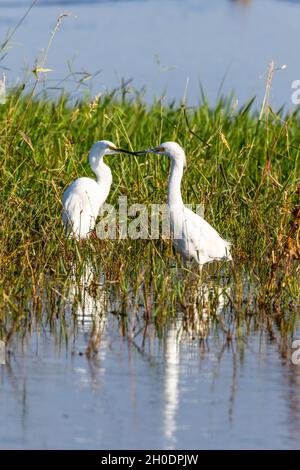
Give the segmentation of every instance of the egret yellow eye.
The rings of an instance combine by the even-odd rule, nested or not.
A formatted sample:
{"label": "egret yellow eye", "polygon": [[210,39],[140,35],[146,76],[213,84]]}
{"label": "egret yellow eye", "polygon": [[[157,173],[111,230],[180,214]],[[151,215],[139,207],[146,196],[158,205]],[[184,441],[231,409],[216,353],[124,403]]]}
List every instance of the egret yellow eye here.
{"label": "egret yellow eye", "polygon": [[111,145],[108,145],[108,148],[111,150],[115,151],[117,148]]}

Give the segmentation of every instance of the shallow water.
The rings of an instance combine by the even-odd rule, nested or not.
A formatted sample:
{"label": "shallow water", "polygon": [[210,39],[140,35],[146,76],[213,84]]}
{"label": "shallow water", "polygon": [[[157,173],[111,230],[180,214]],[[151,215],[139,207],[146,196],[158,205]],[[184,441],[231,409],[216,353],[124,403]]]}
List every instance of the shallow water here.
{"label": "shallow water", "polygon": [[[33,327],[25,334],[15,334],[9,347],[6,365],[0,366],[0,449],[77,449],[157,449],[228,449],[232,448],[247,449],[300,449],[300,365],[292,365],[291,356],[292,339],[300,338],[300,325],[284,346],[282,337],[275,327],[267,333],[266,327],[252,328],[244,335],[236,329],[232,341],[228,341],[221,322],[214,327],[213,318],[204,307],[200,316],[197,308],[188,323],[181,312],[160,331],[151,323],[144,322],[142,306],[138,314],[130,307],[126,318],[119,308],[117,298],[108,299],[104,291],[97,300],[84,288],[81,303],[74,303],[75,287],[62,320],[42,321],[38,330]],[[219,318],[224,314],[224,322],[229,325],[233,315],[227,304],[229,289],[219,290],[215,313]],[[86,356],[87,348],[96,337],[99,341],[98,353]]]}
{"label": "shallow water", "polygon": [[[63,12],[71,12],[73,16],[65,19],[62,27],[56,36],[48,57],[47,66],[55,70],[48,74],[48,87],[65,87],[77,97],[82,95],[86,86],[92,87],[92,93],[98,93],[121,86],[121,78],[133,79],[128,88],[140,89],[146,87],[145,99],[150,103],[154,96],[164,96],[167,102],[175,98],[179,100],[186,96],[190,104],[197,104],[200,100],[200,81],[209,100],[213,103],[221,92],[227,96],[233,89],[240,105],[256,94],[259,108],[265,87],[267,66],[273,58],[277,67],[287,64],[287,68],[276,72],[271,93],[271,104],[275,109],[283,104],[290,109],[296,108],[292,101],[292,81],[300,79],[297,45],[300,8],[300,1],[262,0],[245,1],[221,0],[187,0],[183,2],[179,0],[65,1],[42,1],[38,2],[43,8],[35,7],[12,38],[12,47],[0,64],[8,69],[6,73],[10,85],[24,78],[24,69],[28,71],[27,77],[34,78],[31,72],[35,59],[46,46],[58,15]],[[2,36],[16,24],[30,2],[19,0],[9,2],[0,0],[0,27]],[[74,72],[101,72],[91,80],[86,81],[78,87],[73,81],[84,77],[80,75],[69,76],[68,81],[58,82],[69,75],[70,69]]]}

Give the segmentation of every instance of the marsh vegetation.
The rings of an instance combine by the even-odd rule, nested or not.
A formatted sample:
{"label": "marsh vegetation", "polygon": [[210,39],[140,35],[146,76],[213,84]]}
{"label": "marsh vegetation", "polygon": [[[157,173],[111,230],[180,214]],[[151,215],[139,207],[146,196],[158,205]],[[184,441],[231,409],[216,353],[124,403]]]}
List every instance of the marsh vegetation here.
{"label": "marsh vegetation", "polygon": [[[201,318],[204,308],[231,339],[252,326],[272,328],[273,320],[284,335],[292,332],[297,319],[299,304],[299,119],[296,112],[285,116],[266,107],[260,116],[251,110],[252,100],[239,110],[233,103],[222,98],[213,110],[203,96],[203,104],[197,108],[187,109],[184,103],[179,107],[174,104],[167,106],[158,101],[148,108],[139,98],[127,101],[125,91],[98,97],[69,106],[66,95],[54,103],[43,97],[24,96],[21,89],[13,91],[0,109],[1,129],[1,209],[2,229],[0,250],[1,256],[1,335],[7,342],[16,329],[27,328],[42,319],[49,322],[64,316],[70,290],[80,281],[87,264],[92,275],[86,288],[96,296],[105,291],[118,296],[122,307],[121,318],[129,313],[143,317],[146,323],[153,322],[160,330],[168,317],[175,316],[180,311],[189,318],[190,307]],[[234,263],[230,264],[217,263],[204,269],[201,274],[191,266],[185,266],[173,250],[170,240],[98,240],[93,238],[80,243],[65,238],[61,221],[61,195],[67,184],[76,177],[89,173],[87,155],[92,143],[103,137],[132,150],[170,140],[178,141],[186,150],[188,164],[182,187],[185,202],[204,205],[206,219],[233,243]],[[113,184],[108,203],[117,204],[120,195],[127,196],[129,204],[164,203],[168,171],[167,157],[107,157],[113,173]],[[214,314],[220,287],[225,289],[227,302],[222,316]],[[209,283],[211,295],[201,300],[201,285]]]}

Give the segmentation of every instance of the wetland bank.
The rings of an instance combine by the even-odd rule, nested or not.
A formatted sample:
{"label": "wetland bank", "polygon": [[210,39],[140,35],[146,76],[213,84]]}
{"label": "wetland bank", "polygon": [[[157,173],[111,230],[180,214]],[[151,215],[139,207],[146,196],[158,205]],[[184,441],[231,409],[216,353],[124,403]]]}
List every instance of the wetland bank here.
{"label": "wetland bank", "polygon": [[[185,100],[167,104],[165,99],[154,99],[145,103],[144,94],[129,89],[126,83],[111,91],[77,100],[66,89],[55,99],[49,96],[48,83],[43,72],[34,73],[31,86],[11,86],[0,108],[0,195],[1,229],[0,340],[6,344],[6,363],[0,366],[0,447],[5,449],[28,448],[114,449],[157,448],[300,448],[300,367],[296,350],[300,332],[299,320],[300,122],[298,106],[288,112],[274,107],[268,99],[274,71],[270,68],[265,101],[249,98],[243,105],[230,98],[220,98],[212,105],[202,92],[201,104],[189,106]],[[187,166],[182,183],[183,200],[195,207],[200,204],[208,221],[233,244],[233,263],[214,263],[201,270],[184,264],[167,237],[141,239],[121,238],[101,240],[93,237],[81,243],[65,238],[61,217],[61,197],[68,184],[79,175],[92,176],[86,157],[93,142],[104,138],[131,150],[137,150],[171,140],[179,142],[187,153]],[[141,204],[150,210],[151,204],[165,204],[169,164],[167,157],[106,157],[114,179],[107,203],[116,208],[120,197],[126,198],[128,206]],[[126,227],[134,220],[129,214]]]}

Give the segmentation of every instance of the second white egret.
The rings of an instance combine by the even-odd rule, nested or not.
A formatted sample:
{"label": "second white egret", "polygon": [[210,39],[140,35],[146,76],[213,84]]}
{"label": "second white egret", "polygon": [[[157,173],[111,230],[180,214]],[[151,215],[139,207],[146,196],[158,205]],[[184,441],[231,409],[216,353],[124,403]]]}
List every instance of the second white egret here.
{"label": "second white egret", "polygon": [[184,205],[181,193],[181,182],[186,161],[185,153],[181,146],[174,142],[166,142],[155,148],[152,148],[138,152],[138,154],[147,153],[153,153],[161,155],[167,155],[171,161],[171,167],[168,186],[168,197],[167,201],[169,210],[171,234],[173,238],[173,242],[175,247],[186,260],[194,260],[201,265],[216,260],[224,259],[231,260],[230,246],[230,242],[224,240],[212,226],[199,215],[195,213]]}
{"label": "second white egret", "polygon": [[62,218],[67,233],[71,238],[82,239],[86,239],[94,228],[98,214],[100,209],[107,199],[110,189],[112,181],[112,174],[109,166],[104,163],[103,156],[121,153],[133,155],[134,153],[124,149],[118,148],[111,142],[106,140],[95,142],[89,153],[89,163],[92,170],[96,176],[96,180],[86,177],[82,177],[75,180],[71,184],[65,191],[62,198],[63,210]]}

